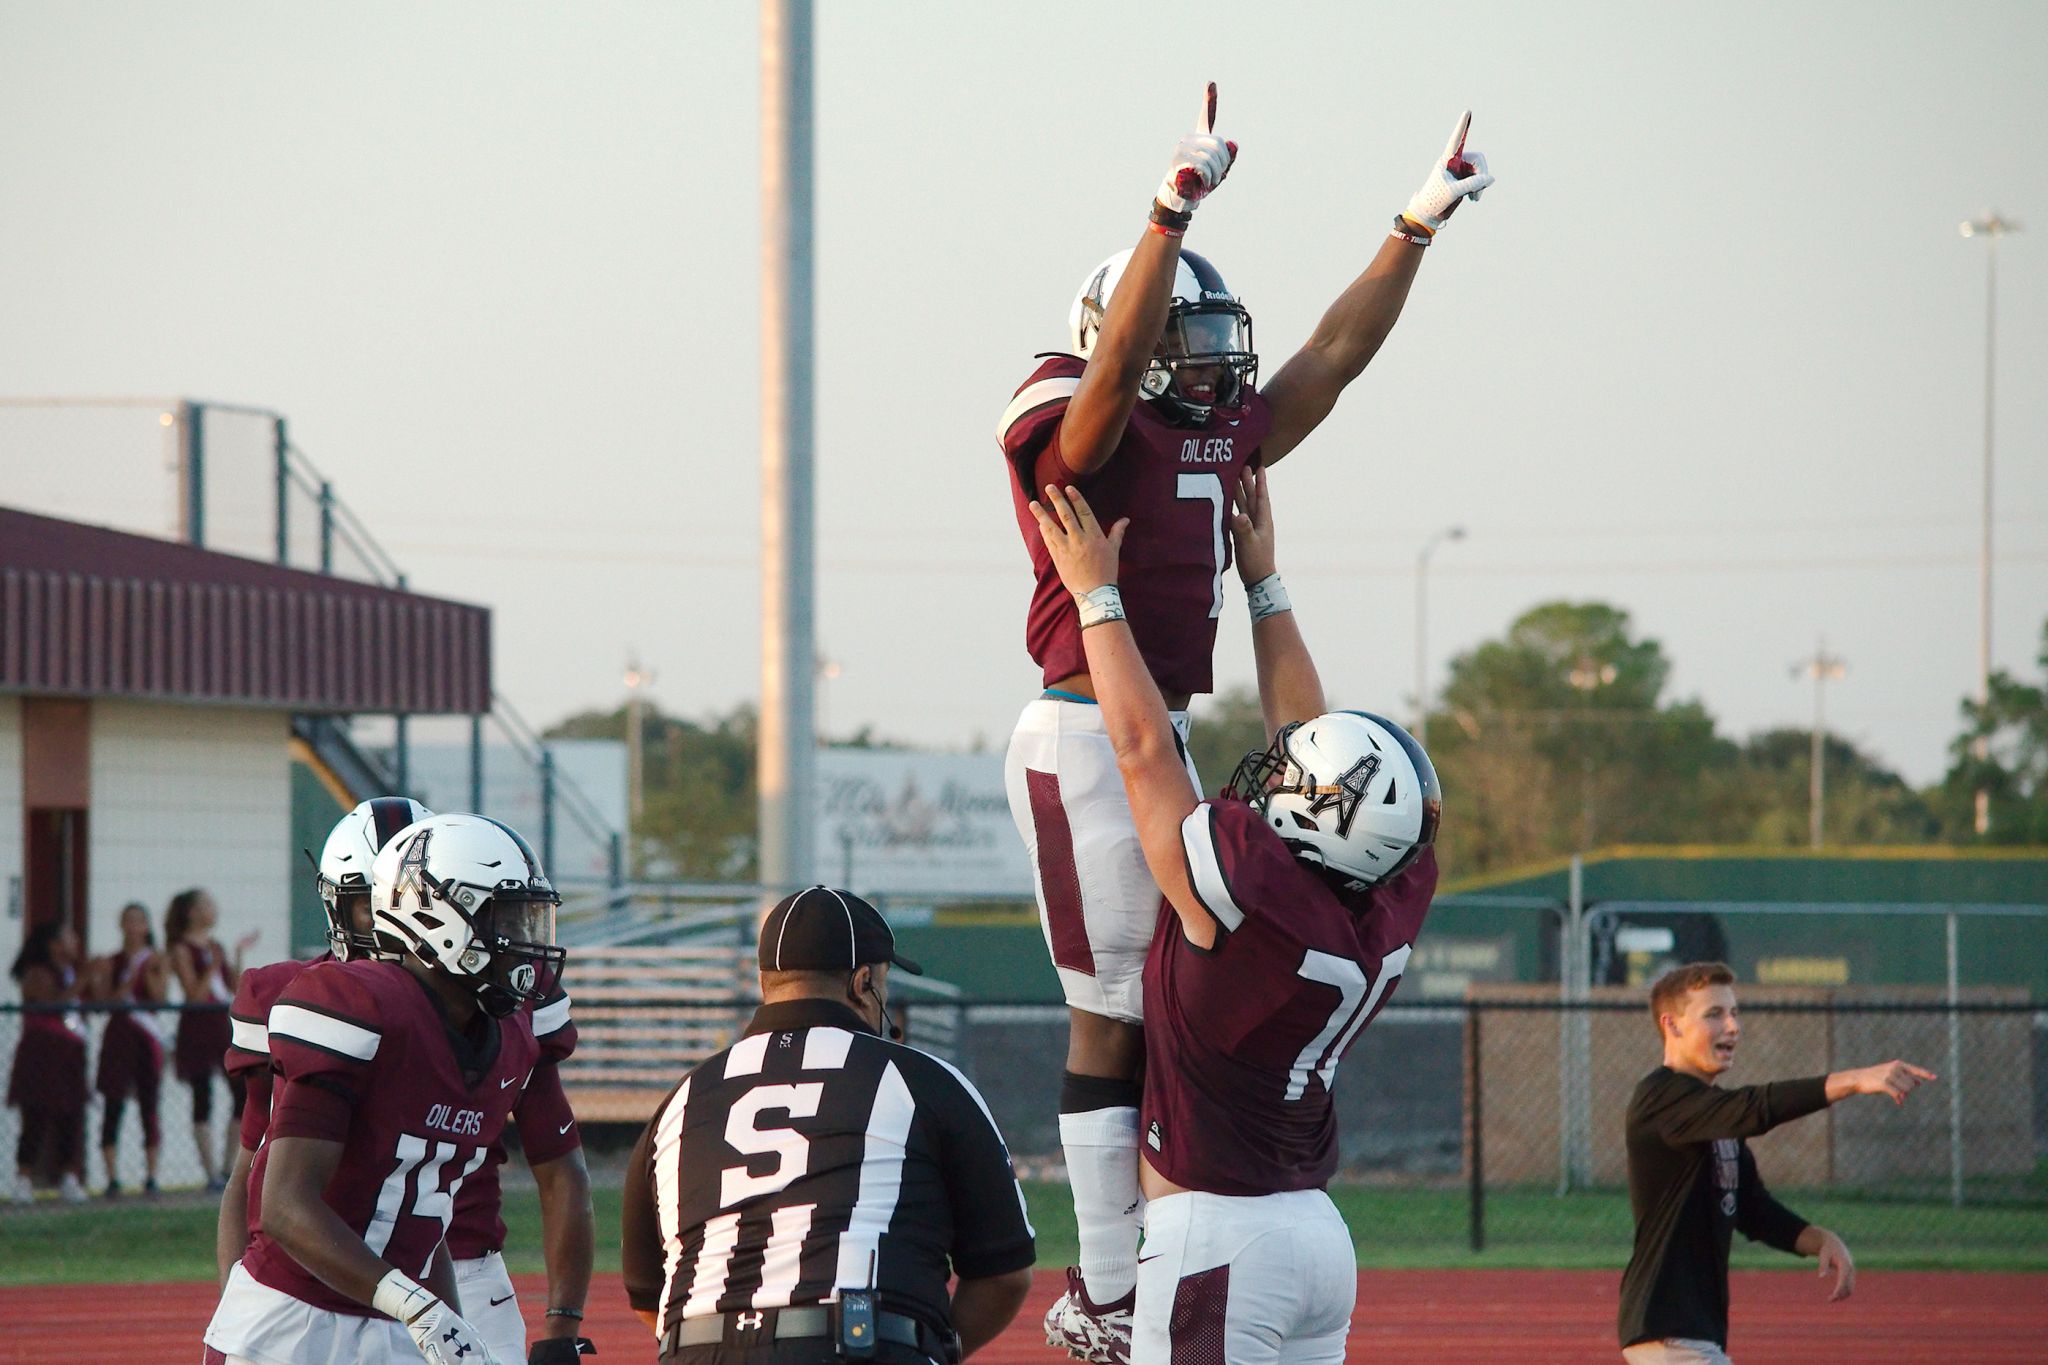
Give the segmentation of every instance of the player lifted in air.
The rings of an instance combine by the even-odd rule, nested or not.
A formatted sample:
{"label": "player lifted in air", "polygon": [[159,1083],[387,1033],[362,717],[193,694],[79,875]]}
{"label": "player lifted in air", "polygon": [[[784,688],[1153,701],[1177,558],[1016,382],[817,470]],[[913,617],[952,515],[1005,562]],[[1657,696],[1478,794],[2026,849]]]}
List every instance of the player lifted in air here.
{"label": "player lifted in air", "polygon": [[1190,696],[1211,691],[1211,657],[1230,555],[1226,530],[1234,490],[1247,465],[1273,466],[1316,429],[1393,329],[1426,249],[1460,203],[1493,183],[1482,156],[1464,151],[1470,113],[1459,117],[1449,143],[1363,273],[1332,304],[1306,344],[1261,386],[1248,313],[1211,263],[1181,246],[1196,206],[1225,179],[1237,146],[1214,135],[1215,85],[1206,88],[1199,129],[1180,141],[1138,245],[1103,262],[1086,279],[1070,313],[1073,353],[1047,356],[1012,398],[999,427],[1018,519],[1037,576],[1025,636],[1046,688],[1022,713],[1005,759],[1011,811],[1033,860],[1043,930],[1070,1009],[1070,1039],[1061,1098],[1060,1132],[1075,1199],[1081,1261],[1045,1320],[1049,1340],[1085,1360],[1119,1361],[1127,1348],[1138,1222],[1137,1111],[1143,1013],[1141,974],[1160,892],[1147,869],[1102,721],[1074,607],[1041,541],[1028,505],[1047,484],[1079,486],[1105,519],[1131,518],[1120,569],[1135,644],[1183,738]]}
{"label": "player lifted in air", "polygon": [[277,1085],[270,1130],[251,1170],[250,1219],[259,1229],[228,1279],[206,1337],[210,1360],[280,1362],[398,1359],[412,1348],[435,1365],[507,1365],[458,1312],[454,1277],[444,1238],[463,1184],[486,1160],[541,1058],[527,1011],[558,973],[563,952],[552,945],[556,895],[529,846],[513,830],[479,815],[440,815],[402,830],[378,853],[371,875],[372,916],[379,947],[397,959],[322,963],[300,973],[269,1012],[266,1033]]}
{"label": "player lifted in air", "polygon": [[1033,509],[1062,580],[1077,600],[1088,661],[1145,860],[1163,891],[1144,972],[1145,1054],[1141,1158],[1145,1256],[1138,1265],[1131,1360],[1139,1365],[1195,1360],[1246,1364],[1342,1361],[1357,1284],[1351,1236],[1324,1188],[1338,1166],[1332,1089],[1342,1057],[1394,991],[1426,916],[1438,875],[1432,846],[1442,806],[1434,771],[1425,753],[1398,724],[1361,711],[1326,711],[1323,690],[1278,576],[1262,470],[1244,475],[1232,533],[1251,609],[1260,696],[1271,747],[1245,757],[1221,799],[1204,801],[1189,777],[1167,709],[1128,624],[1117,584],[1121,520],[1106,534],[1079,491],[1050,489]]}

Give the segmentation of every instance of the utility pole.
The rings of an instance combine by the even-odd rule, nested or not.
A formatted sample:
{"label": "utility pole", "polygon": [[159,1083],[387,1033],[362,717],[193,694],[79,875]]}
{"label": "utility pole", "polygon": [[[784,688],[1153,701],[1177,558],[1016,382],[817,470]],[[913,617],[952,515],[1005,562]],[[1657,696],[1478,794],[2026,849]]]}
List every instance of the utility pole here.
{"label": "utility pole", "polygon": [[628,691],[626,717],[629,795],[628,829],[629,856],[636,867],[638,862],[638,837],[644,809],[644,719],[645,691],[654,681],[655,675],[642,667],[638,658],[629,658],[623,681]]}
{"label": "utility pole", "polygon": [[1461,540],[1465,534],[1464,528],[1455,526],[1438,531],[1427,540],[1418,554],[1416,580],[1415,717],[1414,733],[1417,743],[1427,750],[1427,730],[1429,706],[1427,683],[1427,635],[1426,626],[1427,604],[1426,585],[1429,562],[1437,546],[1445,540]]}
{"label": "utility pole", "polygon": [[1824,689],[1827,682],[1842,679],[1846,674],[1845,660],[1827,653],[1824,637],[1819,637],[1814,655],[1793,665],[1793,677],[1810,677],[1814,683],[1814,712],[1811,736],[1810,767],[1810,800],[1809,823],[1810,846],[1817,849],[1824,845]]}
{"label": "utility pole", "polygon": [[811,0],[761,0],[762,344],[762,669],[758,748],[759,878],[770,900],[811,880],[813,791],[815,783],[814,467],[813,8]]}
{"label": "utility pole", "polygon": [[[1964,238],[1986,238],[1985,351],[1983,430],[1983,463],[1980,560],[1978,703],[1982,708],[1988,706],[1992,650],[1992,587],[1993,483],[1996,314],[1996,265],[1998,240],[2005,234],[2022,230],[2020,222],[2005,218],[1991,209],[1983,217],[1962,222],[1958,230]],[[1989,830],[1989,791],[1980,785],[1975,795],[1975,831],[1981,835]],[[1980,762],[1989,756],[1988,738],[1981,738],[1973,747]]]}

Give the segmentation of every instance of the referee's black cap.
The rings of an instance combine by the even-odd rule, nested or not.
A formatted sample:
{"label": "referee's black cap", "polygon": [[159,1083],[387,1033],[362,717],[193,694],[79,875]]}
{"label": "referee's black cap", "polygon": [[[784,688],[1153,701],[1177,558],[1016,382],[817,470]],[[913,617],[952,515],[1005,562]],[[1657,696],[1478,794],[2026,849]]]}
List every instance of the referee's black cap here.
{"label": "referee's black cap", "polygon": [[888,963],[903,971],[923,976],[923,967],[897,953],[894,936],[885,919],[871,904],[853,893],[817,885],[784,898],[770,913],[761,928],[758,950],[759,968],[764,971],[849,971],[863,964]]}

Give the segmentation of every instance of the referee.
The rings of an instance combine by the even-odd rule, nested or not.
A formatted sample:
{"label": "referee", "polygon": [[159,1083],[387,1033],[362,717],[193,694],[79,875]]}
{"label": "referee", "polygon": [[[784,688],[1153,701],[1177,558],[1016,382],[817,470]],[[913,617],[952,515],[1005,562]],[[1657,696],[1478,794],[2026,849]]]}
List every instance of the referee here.
{"label": "referee", "polygon": [[763,924],[758,950],[762,1003],[739,1042],[692,1069],[659,1107],[628,1162],[622,1218],[622,1263],[630,1304],[660,1340],[660,1360],[685,1365],[797,1365],[851,1359],[887,1365],[946,1365],[974,1352],[1008,1326],[1028,1292],[1035,1239],[1004,1141],[975,1088],[948,1063],[883,1037],[890,965],[918,975],[922,968],[896,954],[893,933],[876,909],[853,894],[819,886],[782,900]]}

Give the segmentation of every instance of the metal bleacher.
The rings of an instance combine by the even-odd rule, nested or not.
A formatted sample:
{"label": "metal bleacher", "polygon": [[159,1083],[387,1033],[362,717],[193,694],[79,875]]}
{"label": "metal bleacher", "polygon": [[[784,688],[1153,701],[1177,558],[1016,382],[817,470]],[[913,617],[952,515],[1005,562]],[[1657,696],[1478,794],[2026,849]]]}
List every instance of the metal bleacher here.
{"label": "metal bleacher", "polygon": [[580,1122],[644,1122],[688,1068],[736,1040],[758,998],[752,947],[741,943],[648,945],[586,945],[572,950],[566,973],[578,1035],[576,1051],[563,1067],[565,1087]]}

